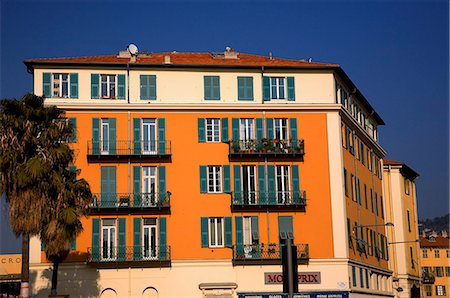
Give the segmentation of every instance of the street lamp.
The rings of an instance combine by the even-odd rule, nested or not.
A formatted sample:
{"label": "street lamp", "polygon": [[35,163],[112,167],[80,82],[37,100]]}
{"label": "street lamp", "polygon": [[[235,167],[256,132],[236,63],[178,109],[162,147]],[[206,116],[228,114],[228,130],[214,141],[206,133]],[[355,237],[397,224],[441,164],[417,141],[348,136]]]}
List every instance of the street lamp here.
{"label": "street lamp", "polygon": [[355,225],[355,228],[361,228],[370,227],[383,226],[387,226],[392,227],[395,225],[391,222],[388,222],[384,224],[380,224],[366,225]]}

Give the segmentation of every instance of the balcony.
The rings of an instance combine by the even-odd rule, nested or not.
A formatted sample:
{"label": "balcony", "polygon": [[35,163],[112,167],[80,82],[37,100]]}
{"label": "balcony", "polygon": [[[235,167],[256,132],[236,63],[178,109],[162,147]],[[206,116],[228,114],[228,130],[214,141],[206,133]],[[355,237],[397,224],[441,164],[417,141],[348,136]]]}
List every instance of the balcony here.
{"label": "balcony", "polygon": [[88,141],[87,148],[87,153],[88,161],[93,162],[98,161],[117,161],[117,159],[125,158],[135,160],[140,160],[150,161],[154,160],[161,161],[170,161],[171,157],[171,141],[138,142],[128,141],[129,140],[122,141],[118,140],[114,142],[110,141],[109,142],[95,141]]}
{"label": "balcony", "polygon": [[88,258],[87,263],[98,268],[115,268],[138,267],[171,267],[171,253],[170,246],[158,246],[153,248],[141,246],[131,246],[127,247],[88,247]]}
{"label": "balcony", "polygon": [[[257,265],[272,264],[277,265],[281,264],[281,246],[277,244],[259,244],[255,245],[233,245],[233,265]],[[309,244],[294,244],[297,248],[297,263],[302,264],[306,263],[309,259]]]}
{"label": "balcony", "polygon": [[424,272],[422,275],[422,283],[425,284],[434,284],[435,282],[435,275],[433,273],[429,272]]}
{"label": "balcony", "polygon": [[251,191],[249,192],[232,192],[231,205],[233,211],[254,211],[258,212],[262,210],[275,210],[279,211],[283,210],[290,211],[288,210],[304,211],[306,206],[306,191],[291,191],[265,192]]}
{"label": "balcony", "polygon": [[232,159],[250,158],[263,157],[290,158],[302,158],[305,152],[304,149],[304,140],[290,140],[268,139],[262,139],[258,140],[231,140],[229,144],[229,157]]}
{"label": "balcony", "polygon": [[157,213],[170,213],[170,199],[171,193],[167,192],[165,193],[136,193],[132,194],[124,193],[98,193],[94,194],[91,202],[89,205],[91,212],[99,212],[103,213],[109,211],[114,212],[123,211],[125,212],[142,210],[143,211],[153,211]]}

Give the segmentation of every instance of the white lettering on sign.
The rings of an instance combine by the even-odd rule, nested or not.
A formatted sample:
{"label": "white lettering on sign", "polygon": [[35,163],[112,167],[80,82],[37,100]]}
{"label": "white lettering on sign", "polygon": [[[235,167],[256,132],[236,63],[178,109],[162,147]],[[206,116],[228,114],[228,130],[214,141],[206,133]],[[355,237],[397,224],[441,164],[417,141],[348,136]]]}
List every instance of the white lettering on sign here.
{"label": "white lettering on sign", "polygon": [[[298,275],[298,283],[301,284],[320,284],[321,282],[321,277],[320,272],[299,272]],[[283,274],[279,272],[265,272],[264,274],[265,284],[282,284],[283,282]]]}

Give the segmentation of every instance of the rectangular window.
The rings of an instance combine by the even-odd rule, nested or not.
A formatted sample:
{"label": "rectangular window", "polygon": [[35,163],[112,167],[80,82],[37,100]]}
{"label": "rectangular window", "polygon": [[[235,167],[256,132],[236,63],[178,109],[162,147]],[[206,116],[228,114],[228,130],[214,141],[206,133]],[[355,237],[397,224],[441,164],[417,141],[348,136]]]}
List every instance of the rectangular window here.
{"label": "rectangular window", "polygon": [[422,257],[424,258],[428,258],[428,250],[426,249],[422,249]]}
{"label": "rectangular window", "polygon": [[368,185],[364,184],[364,192],[365,204],[365,208],[368,209],[368,205],[367,190],[367,186]]}
{"label": "rectangular window", "polygon": [[448,266],[446,266],[445,269],[445,276],[449,277],[450,275],[450,267]]}
{"label": "rectangular window", "polygon": [[411,268],[413,268],[414,270],[415,266],[413,252],[413,248],[411,247],[409,247],[410,252],[410,256]]}
{"label": "rectangular window", "polygon": [[101,98],[109,99],[113,99],[116,98],[116,91],[117,87],[116,85],[117,81],[116,79],[116,75],[108,75],[102,74],[101,76],[100,74],[101,92]]}
{"label": "rectangular window", "polygon": [[356,177],[352,174],[350,174],[351,190],[351,197],[352,201],[355,201],[356,203]]}
{"label": "rectangular window", "polygon": [[208,193],[221,193],[222,191],[222,167],[220,166],[207,166],[207,174],[208,180],[207,178],[208,184]]}
{"label": "rectangular window", "polygon": [[156,206],[158,201],[157,194],[157,186],[156,167],[152,167],[142,166],[142,201],[141,203],[143,207],[147,207]]}
{"label": "rectangular window", "polygon": [[434,270],[436,277],[441,277],[445,276],[443,274],[443,267],[441,266],[437,266],[433,268],[435,269]]}
{"label": "rectangular window", "polygon": [[252,100],[254,99],[253,94],[253,77],[239,77],[237,78],[238,82],[238,100]]}
{"label": "rectangular window", "polygon": [[352,286],[355,287],[357,286],[356,275],[356,270],[355,266],[351,266],[352,272]]}
{"label": "rectangular window", "polygon": [[286,118],[276,118],[273,120],[274,126],[274,139],[281,140],[287,140],[289,139],[288,132],[288,119]]}
{"label": "rectangular window", "polygon": [[446,287],[442,285],[437,285],[436,288],[436,295],[439,296],[446,296]]}
{"label": "rectangular window", "polygon": [[439,249],[435,249],[434,252],[435,258],[440,258],[440,250]]}
{"label": "rectangular window", "polygon": [[404,184],[405,194],[408,195],[410,194],[410,180],[405,177],[404,180]]}
{"label": "rectangular window", "polygon": [[285,77],[272,77],[271,76],[270,81],[271,99],[285,99],[286,97]]}
{"label": "rectangular window", "polygon": [[52,88],[53,86],[52,93],[52,97],[66,98],[69,97],[69,85],[70,87],[69,78],[69,74],[67,73],[54,73],[53,76],[53,81]]}
{"label": "rectangular window", "polygon": [[252,165],[243,165],[242,167],[241,165],[242,173],[242,177],[241,181],[242,185],[242,194],[245,206],[246,205],[253,205],[257,203],[256,198],[256,176],[255,174],[256,170],[256,166]]}
{"label": "rectangular window", "polygon": [[372,214],[374,211],[374,206],[373,195],[373,191],[374,190],[370,189],[370,201]]}
{"label": "rectangular window", "polygon": [[362,288],[364,288],[364,279],[363,272],[363,268],[359,268],[360,286]]}
{"label": "rectangular window", "polygon": [[245,141],[247,142],[255,140],[254,123],[254,119],[248,118],[241,118],[243,119],[239,119],[239,137],[241,141]]}
{"label": "rectangular window", "polygon": [[432,296],[432,287],[429,285],[425,285],[425,288],[426,296]]}
{"label": "rectangular window", "polygon": [[407,210],[407,219],[408,231],[411,232],[411,227],[410,216],[410,212],[411,211]]}
{"label": "rectangular window", "polygon": [[257,222],[257,217],[253,217],[245,216],[242,223],[244,225],[242,226],[243,232],[243,243],[247,250],[244,247],[244,252],[251,250],[251,246],[258,245],[259,241],[259,238]]}
{"label": "rectangular window", "polygon": [[378,196],[376,192],[375,193],[375,211],[377,212],[375,212],[377,216],[379,215],[378,204]]}
{"label": "rectangular window", "polygon": [[103,260],[114,260],[117,258],[116,235],[116,219],[102,219],[102,234],[101,232],[102,240],[101,238],[102,246],[101,250],[103,254],[101,255]]}
{"label": "rectangular window", "polygon": [[105,118],[102,118],[101,121],[101,136],[100,134],[101,142],[101,153],[104,154],[108,154],[109,152],[110,137],[109,133],[110,129],[109,124],[109,119]]}
{"label": "rectangular window", "polygon": [[156,218],[143,218],[142,235],[142,243],[143,241],[142,249],[143,249],[142,253],[143,259],[147,260],[158,259],[158,239],[157,226],[157,222]]}
{"label": "rectangular window", "polygon": [[216,118],[206,118],[206,141],[209,142],[220,142],[220,119]]}
{"label": "rectangular window", "polygon": [[223,218],[209,218],[208,233],[209,231],[209,247],[224,247],[224,229]]}
{"label": "rectangular window", "polygon": [[366,286],[366,288],[370,288],[370,283],[369,274],[369,270],[367,269],[365,269]]}
{"label": "rectangular window", "polygon": [[290,167],[288,166],[277,166],[275,167],[276,173],[276,182],[277,200],[278,204],[284,204],[288,202],[289,202],[290,190],[290,185],[289,180],[290,182],[289,174],[290,176]]}
{"label": "rectangular window", "polygon": [[220,80],[219,76],[204,76],[204,99],[207,100],[220,100]]}
{"label": "rectangular window", "polygon": [[156,154],[157,150],[156,151],[157,143],[157,136],[156,119],[142,119],[142,130],[141,139],[142,144],[141,146],[143,155],[144,154]]}
{"label": "rectangular window", "polygon": [[349,193],[348,195],[348,182],[347,171],[344,167],[344,188],[345,194],[348,198]]}

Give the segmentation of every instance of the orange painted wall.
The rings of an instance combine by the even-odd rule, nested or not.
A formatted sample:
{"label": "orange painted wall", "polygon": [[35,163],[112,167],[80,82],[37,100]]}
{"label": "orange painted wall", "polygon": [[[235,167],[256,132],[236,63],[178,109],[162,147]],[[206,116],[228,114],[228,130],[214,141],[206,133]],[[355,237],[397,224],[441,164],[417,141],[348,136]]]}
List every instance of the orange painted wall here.
{"label": "orange painted wall", "polygon": [[[178,110],[174,111],[156,112],[147,109],[145,112],[131,111],[128,124],[128,111],[107,111],[101,112],[77,111],[68,111],[66,117],[77,117],[77,143],[73,145],[77,156],[76,165],[81,171],[80,176],[89,182],[93,193],[100,193],[100,166],[113,165],[117,166],[117,193],[133,192],[132,173],[132,165],[164,165],[166,169],[166,189],[172,193],[170,214],[162,216],[167,218],[167,244],[171,246],[172,260],[183,259],[231,259],[232,253],[230,248],[201,248],[200,217],[251,216],[259,216],[260,243],[278,243],[278,216],[292,216],[295,233],[295,243],[309,243],[310,258],[333,258],[332,232],[328,156],[326,113],[318,113],[266,112],[265,118],[297,118],[299,139],[305,139],[305,152],[304,160],[286,160],[275,164],[298,164],[300,175],[300,189],[307,192],[307,204],[305,212],[272,212],[268,213],[243,212],[232,212],[230,207],[231,201],[231,194],[201,194],[199,184],[199,165],[231,165],[231,187],[233,191],[233,174],[232,165],[240,162],[230,162],[228,158],[228,143],[198,143],[197,118],[218,118],[229,117],[229,136],[231,140],[231,118],[261,118],[264,114],[234,111],[226,112],[203,112]],[[126,160],[116,163],[87,162],[87,142],[92,138],[92,118],[101,116],[103,118],[116,118],[116,140],[126,140],[133,137],[132,119],[136,117],[143,118],[166,118],[166,140],[171,141],[172,149],[171,162],[160,163],[156,162],[130,163],[130,172]],[[83,219],[84,232],[77,238],[77,252],[85,252],[91,245],[91,233],[92,229],[91,218]],[[127,219],[126,232],[126,246],[133,246],[133,214],[119,216]],[[250,162],[241,163],[254,165],[265,163],[261,158]],[[235,223],[233,217],[233,243],[235,243]],[[150,214],[148,217],[159,217]],[[110,218],[115,216],[102,216]]]}

